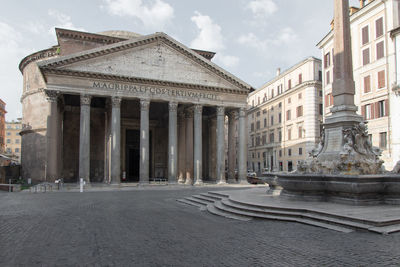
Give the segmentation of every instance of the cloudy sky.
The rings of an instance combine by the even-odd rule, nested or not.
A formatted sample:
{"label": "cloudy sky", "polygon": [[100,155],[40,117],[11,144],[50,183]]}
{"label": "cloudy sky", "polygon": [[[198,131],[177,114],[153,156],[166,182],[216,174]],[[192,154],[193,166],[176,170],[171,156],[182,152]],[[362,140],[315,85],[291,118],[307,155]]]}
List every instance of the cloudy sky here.
{"label": "cloudy sky", "polygon": [[[47,48],[56,44],[54,27],[81,30],[95,33],[107,30],[126,30],[146,35],[161,31],[166,33],[189,47],[217,52],[214,62],[256,88],[274,77],[277,67],[285,69],[309,56],[320,56],[320,51],[314,46],[329,30],[329,24],[333,15],[333,0],[156,0],[71,0],[67,1],[33,0],[0,0],[0,98],[6,102],[8,112],[6,119],[11,120],[22,116],[20,100],[22,88],[22,76],[18,69],[18,65],[21,59],[32,52]],[[350,0],[352,5],[358,5],[358,0]]]}

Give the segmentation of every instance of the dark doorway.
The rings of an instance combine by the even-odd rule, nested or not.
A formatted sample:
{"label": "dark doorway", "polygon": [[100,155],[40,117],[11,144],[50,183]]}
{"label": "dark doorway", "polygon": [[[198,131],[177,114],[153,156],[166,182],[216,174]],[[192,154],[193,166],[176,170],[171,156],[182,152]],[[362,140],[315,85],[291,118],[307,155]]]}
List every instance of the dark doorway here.
{"label": "dark doorway", "polygon": [[[126,179],[122,182],[139,182],[140,174],[140,130],[126,130]],[[152,176],[152,133],[153,132],[149,131],[149,146],[150,150],[149,157],[149,166],[150,170],[149,175]]]}
{"label": "dark doorway", "polygon": [[140,131],[138,130],[126,130],[126,178],[123,182],[138,182],[139,180],[140,153]]}

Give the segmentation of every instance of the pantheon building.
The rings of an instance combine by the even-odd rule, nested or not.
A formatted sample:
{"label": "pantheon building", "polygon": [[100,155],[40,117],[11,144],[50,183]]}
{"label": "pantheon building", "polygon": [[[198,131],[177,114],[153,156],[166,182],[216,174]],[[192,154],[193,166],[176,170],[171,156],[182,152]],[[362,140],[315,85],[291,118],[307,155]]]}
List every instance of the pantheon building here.
{"label": "pantheon building", "polygon": [[253,88],[211,61],[215,53],[188,48],[164,33],[143,35],[122,31],[109,31],[96,34],[65,29],[56,29],[58,44],[50,48],[31,54],[22,60],[19,67],[24,76],[22,100],[23,109],[22,149],[21,159],[23,178],[31,178],[34,182],[46,181],[51,182],[62,177],[65,182],[75,183],[82,177],[87,183],[101,183],[118,184],[122,182],[137,182],[145,184],[155,178],[162,178],[171,183],[199,184],[209,182],[245,181],[247,160],[246,97]]}

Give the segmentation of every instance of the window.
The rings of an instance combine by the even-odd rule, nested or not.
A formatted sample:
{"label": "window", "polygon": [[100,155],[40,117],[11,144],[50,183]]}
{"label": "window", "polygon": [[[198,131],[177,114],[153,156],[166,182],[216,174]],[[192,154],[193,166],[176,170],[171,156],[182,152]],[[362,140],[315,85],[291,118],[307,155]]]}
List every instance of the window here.
{"label": "window", "polygon": [[302,99],[302,93],[299,93],[298,95],[298,99]]}
{"label": "window", "polygon": [[302,138],[303,134],[303,130],[302,126],[299,126],[298,129],[298,138]]}
{"label": "window", "polygon": [[366,119],[371,119],[372,117],[371,104],[366,104],[368,105],[364,105],[362,108],[362,116]]}
{"label": "window", "polygon": [[362,45],[364,45],[368,43],[369,41],[369,28],[370,27],[366,26],[362,28]]}
{"label": "window", "polygon": [[299,155],[300,155],[304,154],[302,152],[302,148],[299,148]]}
{"label": "window", "polygon": [[286,113],[286,120],[291,120],[291,110],[287,110]]}
{"label": "window", "polygon": [[383,100],[376,103],[376,114],[377,118],[381,117],[388,116],[388,109],[387,104],[388,106],[388,100]]}
{"label": "window", "polygon": [[289,96],[288,100],[288,104],[292,103],[291,102],[291,98]]}
{"label": "window", "polygon": [[279,150],[279,157],[282,157],[282,150]]}
{"label": "window", "polygon": [[375,24],[376,28],[376,38],[377,38],[383,35],[383,18],[378,18],[380,19],[376,20]]}
{"label": "window", "polygon": [[364,93],[367,93],[371,92],[371,88],[370,77],[369,75],[365,77],[364,78]]}
{"label": "window", "polygon": [[291,129],[288,129],[288,140],[291,140]]}
{"label": "window", "polygon": [[288,82],[288,89],[291,89],[291,79],[289,79]]}
{"label": "window", "polygon": [[279,142],[282,142],[282,132],[280,129],[278,133],[278,138]]}
{"label": "window", "polygon": [[20,142],[19,138],[18,140],[17,138],[15,141],[16,144],[19,144]]}
{"label": "window", "polygon": [[362,53],[363,53],[363,65],[366,65],[370,63],[370,61],[369,48],[365,49],[364,49]]}
{"label": "window", "polygon": [[255,153],[253,151],[252,156],[253,160],[255,157]]}
{"label": "window", "polygon": [[302,74],[300,72],[299,77],[299,84],[303,83],[302,82]]}
{"label": "window", "polygon": [[266,141],[266,134],[265,132],[262,136],[262,143],[264,146],[267,142]]}
{"label": "window", "polygon": [[260,144],[260,136],[256,136],[256,146],[259,146]]}
{"label": "window", "polygon": [[15,152],[17,153],[21,152],[19,150],[19,148],[15,148]]}
{"label": "window", "polygon": [[382,132],[379,134],[380,138],[379,143],[379,147],[382,149],[386,149],[387,147],[387,134],[386,132]]}
{"label": "window", "polygon": [[274,132],[270,133],[270,143],[273,143],[274,141]]}
{"label": "window", "polygon": [[324,60],[324,68],[328,68],[330,65],[330,55],[329,51],[326,55],[325,53]]}
{"label": "window", "polygon": [[288,149],[288,156],[291,156],[292,154],[292,150],[290,149]]}
{"label": "window", "polygon": [[318,81],[322,81],[322,71],[319,70],[318,73]]}
{"label": "window", "polygon": [[383,71],[379,71],[378,74],[378,89],[384,88],[386,86],[385,83],[385,70],[381,70]]}
{"label": "window", "polygon": [[322,97],[323,95],[323,91],[321,89],[319,92],[319,97]]}
{"label": "window", "polygon": [[7,132],[7,136],[11,136],[11,132]]}
{"label": "window", "polygon": [[256,114],[257,118],[258,117],[260,116],[260,112],[259,110]]}
{"label": "window", "polygon": [[319,104],[319,114],[322,115],[323,115],[323,104]]}
{"label": "window", "polygon": [[298,106],[296,109],[296,113],[297,117],[299,117],[303,116],[303,106]]}
{"label": "window", "polygon": [[251,139],[251,146],[254,147],[254,136],[252,136]]}
{"label": "window", "polygon": [[256,106],[255,105],[254,98],[252,101],[252,107]]}
{"label": "window", "polygon": [[330,71],[327,71],[326,74],[326,85],[330,84]]}
{"label": "window", "polygon": [[268,119],[264,118],[264,128],[267,127],[267,120]]}
{"label": "window", "polygon": [[11,143],[11,139],[7,139],[7,143],[10,144]]}
{"label": "window", "polygon": [[292,161],[288,161],[288,172],[294,171],[293,170],[293,165]]}
{"label": "window", "polygon": [[279,109],[280,108],[282,107],[282,103],[281,101],[278,105]]}
{"label": "window", "polygon": [[254,131],[254,123],[251,123],[251,131]]}
{"label": "window", "polygon": [[268,113],[267,112],[267,110],[265,109],[261,112],[264,114]]}
{"label": "window", "polygon": [[376,56],[377,60],[383,58],[384,56],[384,41],[382,41],[376,44]]}
{"label": "window", "polygon": [[329,106],[333,105],[333,97],[332,93],[327,93],[329,94],[325,95],[325,106]]}
{"label": "window", "polygon": [[274,96],[274,89],[271,89],[271,98],[275,97]]}
{"label": "window", "polygon": [[12,152],[11,148],[7,148],[7,153],[11,153]]}
{"label": "window", "polygon": [[278,115],[278,123],[281,123],[282,119],[282,115],[280,112]]}
{"label": "window", "polygon": [[274,118],[275,117],[271,116],[271,122],[270,120],[271,123],[271,127],[274,123]]}
{"label": "window", "polygon": [[260,129],[260,121],[257,121],[256,124],[256,128],[257,130]]}
{"label": "window", "polygon": [[281,161],[279,161],[279,171],[283,171],[283,162]]}

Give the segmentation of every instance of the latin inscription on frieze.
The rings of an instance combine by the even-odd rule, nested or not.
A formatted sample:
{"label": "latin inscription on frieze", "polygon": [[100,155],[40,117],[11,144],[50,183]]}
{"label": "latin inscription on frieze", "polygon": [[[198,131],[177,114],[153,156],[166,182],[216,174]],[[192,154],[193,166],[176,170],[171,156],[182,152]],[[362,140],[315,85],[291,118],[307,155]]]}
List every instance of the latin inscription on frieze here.
{"label": "latin inscription on frieze", "polygon": [[161,97],[165,96],[174,97],[201,99],[218,100],[218,95],[213,93],[205,92],[196,92],[188,90],[180,89],[160,88],[148,86],[135,85],[129,84],[115,83],[97,82],[93,82],[92,88],[108,89],[118,91],[124,91],[136,93],[144,95],[156,96]]}

